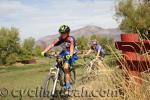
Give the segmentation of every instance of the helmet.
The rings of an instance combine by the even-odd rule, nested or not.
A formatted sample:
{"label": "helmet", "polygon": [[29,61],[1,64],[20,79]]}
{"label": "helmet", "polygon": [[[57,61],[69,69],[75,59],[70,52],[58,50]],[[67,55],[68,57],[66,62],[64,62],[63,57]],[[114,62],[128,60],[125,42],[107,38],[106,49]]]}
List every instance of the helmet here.
{"label": "helmet", "polygon": [[91,43],[92,45],[96,45],[97,44],[97,40],[92,40]]}
{"label": "helmet", "polygon": [[59,32],[62,34],[69,33],[70,31],[70,27],[66,25],[62,25],[59,29]]}

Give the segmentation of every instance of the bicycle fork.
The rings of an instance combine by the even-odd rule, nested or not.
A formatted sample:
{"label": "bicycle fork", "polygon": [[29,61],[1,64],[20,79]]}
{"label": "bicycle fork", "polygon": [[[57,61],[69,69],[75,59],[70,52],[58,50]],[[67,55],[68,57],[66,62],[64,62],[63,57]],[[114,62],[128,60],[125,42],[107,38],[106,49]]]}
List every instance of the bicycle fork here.
{"label": "bicycle fork", "polygon": [[56,94],[55,93],[56,86],[57,82],[60,69],[58,68],[57,67],[56,77],[55,78],[54,85],[52,91],[52,95]]}

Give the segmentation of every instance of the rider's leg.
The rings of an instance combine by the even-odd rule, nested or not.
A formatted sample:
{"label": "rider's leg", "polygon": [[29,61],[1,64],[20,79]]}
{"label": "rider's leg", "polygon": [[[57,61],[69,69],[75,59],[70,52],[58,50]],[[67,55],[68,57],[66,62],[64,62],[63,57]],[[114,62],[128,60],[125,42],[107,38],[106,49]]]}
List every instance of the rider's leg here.
{"label": "rider's leg", "polygon": [[100,52],[99,59],[97,59],[98,65],[100,68],[101,69],[103,69],[104,71],[105,67],[103,63],[104,57],[106,55],[104,55],[101,53]]}
{"label": "rider's leg", "polygon": [[65,73],[66,77],[66,82],[70,82],[71,79],[70,76],[69,64],[67,63],[65,63],[64,68]]}
{"label": "rider's leg", "polygon": [[67,63],[65,63],[64,68],[65,73],[66,77],[66,83],[64,87],[65,89],[69,89],[72,88],[71,83],[70,85],[71,80],[70,75],[69,64]]}

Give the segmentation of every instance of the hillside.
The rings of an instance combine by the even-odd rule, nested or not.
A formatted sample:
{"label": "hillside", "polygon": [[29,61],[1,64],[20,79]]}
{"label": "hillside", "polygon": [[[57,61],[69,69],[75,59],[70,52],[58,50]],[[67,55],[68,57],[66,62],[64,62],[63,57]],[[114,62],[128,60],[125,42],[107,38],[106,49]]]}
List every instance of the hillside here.
{"label": "hillside", "polygon": [[[77,38],[77,37],[86,36],[90,36],[94,34],[99,35],[106,37],[110,37],[116,39],[114,40],[119,40],[119,36],[121,32],[120,31],[120,30],[116,28],[112,29],[104,29],[100,27],[92,25],[87,25],[89,26],[82,27],[82,28],[71,31],[71,35]],[[44,48],[55,39],[58,37],[58,33],[57,35],[50,35],[40,38],[36,43],[43,48]]]}

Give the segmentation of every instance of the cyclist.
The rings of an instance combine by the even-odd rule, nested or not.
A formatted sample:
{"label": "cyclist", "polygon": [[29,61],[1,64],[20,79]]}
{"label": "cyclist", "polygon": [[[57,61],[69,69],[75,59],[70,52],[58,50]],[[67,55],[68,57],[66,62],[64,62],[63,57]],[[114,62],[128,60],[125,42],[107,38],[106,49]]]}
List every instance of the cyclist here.
{"label": "cyclist", "polygon": [[62,25],[59,29],[59,31],[60,37],[54,41],[42,52],[40,53],[44,56],[46,52],[47,52],[53,48],[53,47],[57,46],[61,46],[62,48],[62,50],[59,55],[63,58],[67,59],[66,60],[66,62],[64,64],[64,68],[66,79],[66,84],[64,86],[65,89],[69,89],[73,86],[70,84],[71,82],[69,67],[74,64],[76,60],[78,60],[77,52],[77,48],[75,38],[72,36],[70,36],[70,27],[66,25]]}
{"label": "cyclist", "polygon": [[85,56],[91,53],[93,50],[97,53],[96,58],[97,59],[103,60],[105,56],[105,52],[101,45],[96,41],[98,40],[92,40],[90,44],[91,46],[90,45],[90,49],[85,55]]}

